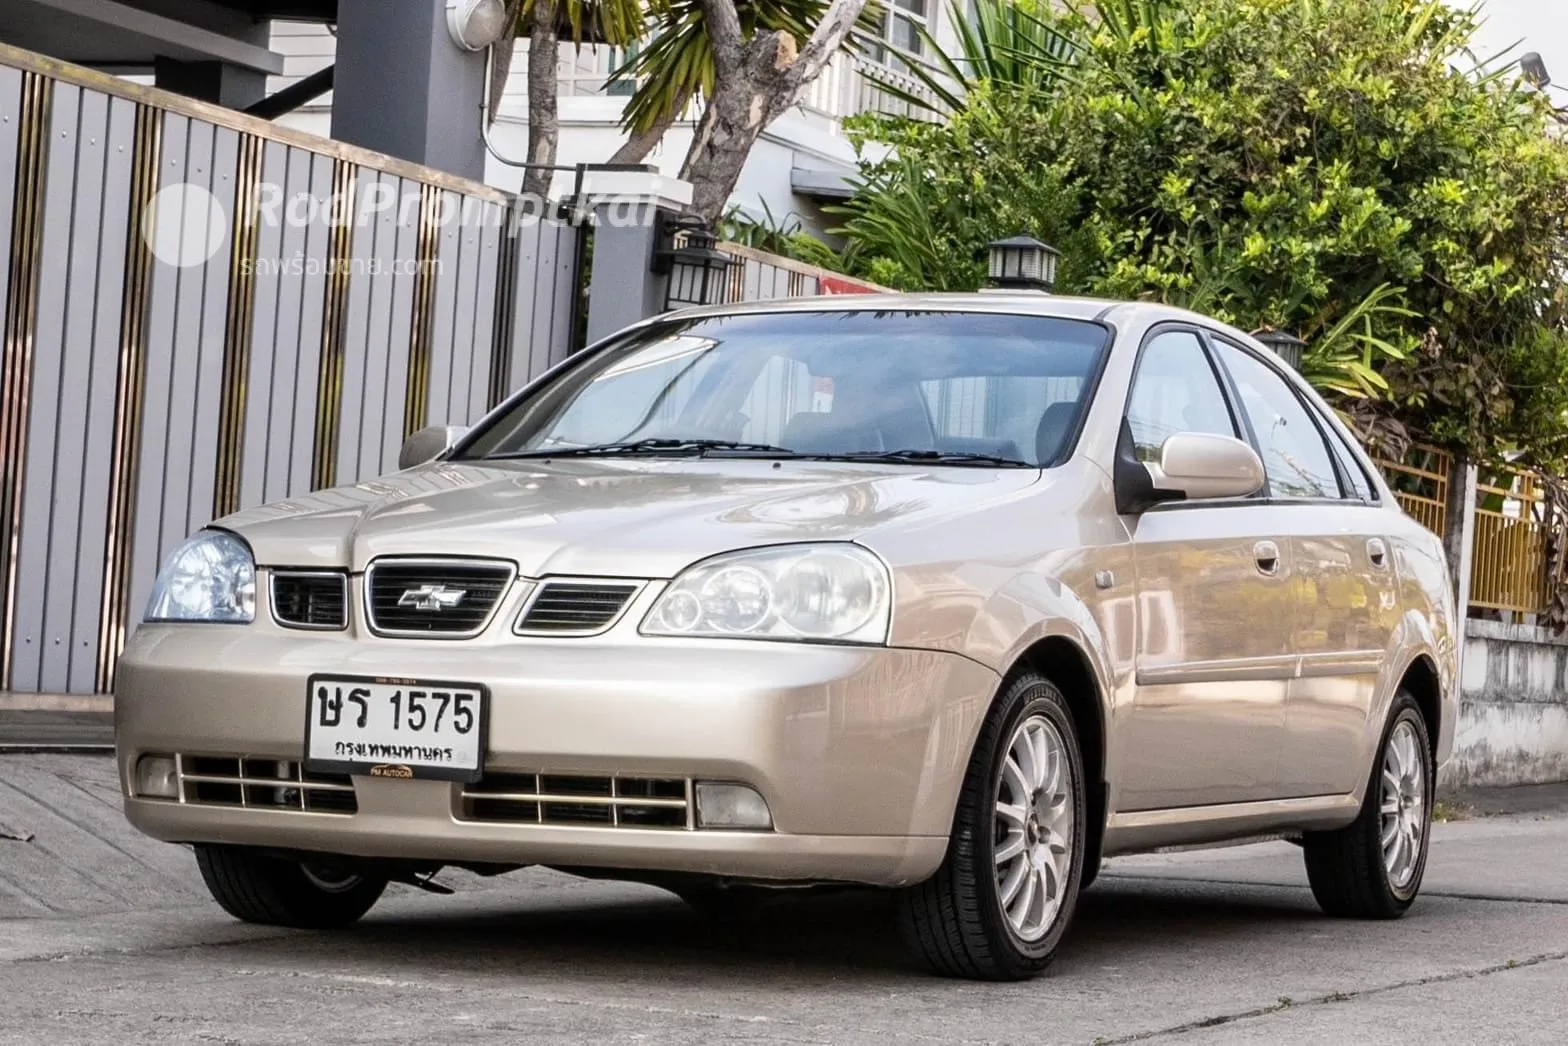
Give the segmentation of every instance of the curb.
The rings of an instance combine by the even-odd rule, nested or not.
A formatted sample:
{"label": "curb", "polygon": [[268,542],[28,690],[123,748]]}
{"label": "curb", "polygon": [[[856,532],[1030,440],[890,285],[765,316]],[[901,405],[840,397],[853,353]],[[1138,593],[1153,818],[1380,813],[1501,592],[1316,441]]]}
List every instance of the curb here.
{"label": "curb", "polygon": [[113,695],[101,695],[43,694],[0,692],[0,711],[23,712],[84,713],[109,714],[113,712]]}

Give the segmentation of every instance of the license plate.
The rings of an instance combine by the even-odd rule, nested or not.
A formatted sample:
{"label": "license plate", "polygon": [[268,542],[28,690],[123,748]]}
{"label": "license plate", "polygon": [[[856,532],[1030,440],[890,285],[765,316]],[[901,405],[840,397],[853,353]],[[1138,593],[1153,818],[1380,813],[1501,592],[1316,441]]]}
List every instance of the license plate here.
{"label": "license plate", "polygon": [[313,675],[307,687],[306,766],[315,771],[389,777],[417,777],[476,782],[481,775],[487,720],[488,689],[481,685],[385,678]]}

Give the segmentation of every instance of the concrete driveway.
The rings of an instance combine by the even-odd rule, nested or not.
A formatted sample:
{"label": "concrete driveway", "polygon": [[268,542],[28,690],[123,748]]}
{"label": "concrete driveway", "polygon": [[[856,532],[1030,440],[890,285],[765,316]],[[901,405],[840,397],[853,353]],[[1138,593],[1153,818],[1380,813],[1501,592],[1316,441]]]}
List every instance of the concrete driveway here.
{"label": "concrete driveway", "polygon": [[1568,1037],[1568,817],[1546,813],[1438,825],[1424,896],[1405,920],[1378,925],[1321,918],[1306,888],[1297,849],[1285,843],[1116,860],[1083,900],[1074,930],[1050,976],[1028,984],[992,985],[938,980],[907,964],[897,946],[885,897],[865,892],[779,903],[753,928],[715,928],[660,891],[529,871],[489,881],[461,874],[444,876],[460,893],[444,899],[399,887],[355,930],[324,936],[240,926],[206,901],[188,853],[139,838],[119,823],[108,761],[100,757],[0,756],[0,837],[0,858],[0,1043],[608,1043],[1126,1043],[1562,1043]]}

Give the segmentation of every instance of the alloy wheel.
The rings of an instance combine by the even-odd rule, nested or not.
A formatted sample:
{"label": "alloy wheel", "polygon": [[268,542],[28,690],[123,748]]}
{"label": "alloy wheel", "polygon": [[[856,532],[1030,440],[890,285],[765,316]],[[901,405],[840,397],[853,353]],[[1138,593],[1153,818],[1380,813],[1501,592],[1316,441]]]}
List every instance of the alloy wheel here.
{"label": "alloy wheel", "polygon": [[1068,891],[1073,857],[1075,781],[1065,742],[1056,726],[1043,715],[1031,715],[1017,725],[1010,740],[998,776],[995,807],[995,862],[998,899],[1010,930],[1020,941],[1033,942],[1045,937],[1053,927]]}
{"label": "alloy wheel", "polygon": [[1421,742],[1409,721],[1399,721],[1390,735],[1385,751],[1381,776],[1380,839],[1384,864],[1391,886],[1403,890],[1413,879],[1419,865],[1426,825],[1426,772],[1421,750]]}

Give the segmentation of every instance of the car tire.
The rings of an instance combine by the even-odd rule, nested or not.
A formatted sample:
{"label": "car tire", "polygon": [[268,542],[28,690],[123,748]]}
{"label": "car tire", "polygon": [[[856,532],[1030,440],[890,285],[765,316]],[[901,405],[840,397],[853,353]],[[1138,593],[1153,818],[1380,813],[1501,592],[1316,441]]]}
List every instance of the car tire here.
{"label": "car tire", "polygon": [[1419,892],[1428,853],[1434,785],[1433,756],[1427,726],[1413,697],[1401,691],[1395,701],[1379,747],[1359,816],[1351,825],[1337,831],[1308,833],[1303,838],[1305,863],[1312,892],[1325,914],[1345,918],[1390,919],[1403,915]]}
{"label": "car tire", "polygon": [[[1013,678],[990,710],[973,751],[955,813],[947,854],[934,877],[899,892],[899,921],[912,950],[940,974],[992,981],[1022,980],[1040,973],[1049,965],[1074,913],[1084,868],[1086,815],[1083,765],[1073,718],[1058,687],[1039,675],[1028,673]],[[1044,745],[1046,759],[1015,758],[1015,752],[1039,752]]]}
{"label": "car tire", "polygon": [[306,929],[342,928],[357,921],[376,903],[388,884],[387,878],[332,868],[328,864],[306,863],[257,853],[241,847],[201,845],[195,847],[198,866],[211,895],[226,912],[243,922]]}

